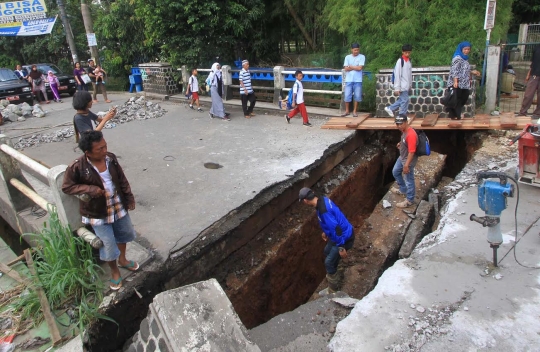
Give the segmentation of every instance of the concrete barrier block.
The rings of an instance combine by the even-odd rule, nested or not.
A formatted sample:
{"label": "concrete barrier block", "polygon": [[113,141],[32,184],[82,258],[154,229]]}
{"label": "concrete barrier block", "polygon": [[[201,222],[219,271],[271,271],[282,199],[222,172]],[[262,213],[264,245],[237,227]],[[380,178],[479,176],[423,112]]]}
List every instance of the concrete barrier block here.
{"label": "concrete barrier block", "polygon": [[[247,331],[234,310],[224,291],[214,278],[206,281],[193,284],[164,292],[156,296],[150,307],[154,317],[150,323],[151,334],[158,343],[164,338],[173,351],[185,351],[204,350],[220,352],[235,351],[260,352],[259,347],[249,340]],[[161,330],[160,337],[155,339],[155,333]]]}
{"label": "concrete barrier block", "polygon": [[423,200],[419,204],[416,213],[416,217],[409,226],[402,244],[398,255],[400,259],[406,258],[410,256],[415,247],[425,235],[431,232],[431,227],[435,218],[435,212],[433,204]]}

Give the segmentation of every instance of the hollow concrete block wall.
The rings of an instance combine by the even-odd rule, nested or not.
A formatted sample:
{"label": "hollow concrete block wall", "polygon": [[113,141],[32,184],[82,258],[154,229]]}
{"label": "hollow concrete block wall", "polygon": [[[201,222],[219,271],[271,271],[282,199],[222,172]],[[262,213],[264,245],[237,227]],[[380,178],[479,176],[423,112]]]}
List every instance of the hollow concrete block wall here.
{"label": "hollow concrete block wall", "polygon": [[[416,117],[424,117],[430,114],[437,113],[441,117],[448,117],[444,107],[440,102],[440,98],[443,97],[449,73],[449,67],[447,68],[438,68],[435,70],[420,69],[423,71],[415,71],[413,68],[413,81],[412,88],[409,92],[410,96],[408,110],[409,114],[414,113]],[[387,113],[384,111],[384,107],[394,103],[397,99],[391,86],[392,70],[385,69],[380,71],[376,76],[376,117],[389,117]],[[472,82],[471,94],[463,110],[464,117],[472,117],[475,111],[476,89],[475,79]]]}
{"label": "hollow concrete block wall", "polygon": [[171,65],[167,63],[145,63],[139,65],[143,82],[143,87],[145,92],[167,95],[171,95],[179,93],[178,85],[173,76],[175,71]]}
{"label": "hollow concrete block wall", "polygon": [[190,351],[200,350],[218,352],[233,351],[260,352],[259,347],[249,340],[247,330],[238,317],[224,291],[215,279],[205,281],[163,292],[157,295],[150,306],[148,316],[140,323],[140,329],[124,346],[123,352],[150,352],[159,351],[163,352]]}

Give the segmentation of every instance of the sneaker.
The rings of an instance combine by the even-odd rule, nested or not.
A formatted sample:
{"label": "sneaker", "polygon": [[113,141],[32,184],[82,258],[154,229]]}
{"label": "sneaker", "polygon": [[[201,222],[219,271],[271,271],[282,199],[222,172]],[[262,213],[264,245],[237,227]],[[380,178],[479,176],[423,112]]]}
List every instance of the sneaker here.
{"label": "sneaker", "polygon": [[226,116],[222,118],[224,121],[230,121],[232,120],[228,117]]}
{"label": "sneaker", "polygon": [[203,112],[202,108],[198,108],[197,111],[199,112]]}
{"label": "sneaker", "polygon": [[189,105],[190,109],[194,109],[193,105],[189,104],[191,105]]}
{"label": "sneaker", "polygon": [[404,200],[404,201],[397,203],[396,206],[400,208],[406,208],[413,205],[413,203],[407,200]]}
{"label": "sneaker", "polygon": [[230,116],[230,113],[226,112],[225,111],[225,116],[228,117]]}
{"label": "sneaker", "polygon": [[215,116],[211,113],[209,113],[210,118],[213,119],[214,117]]}
{"label": "sneaker", "polygon": [[314,126],[309,122],[305,122],[307,123],[303,123],[303,126],[310,127]]}
{"label": "sneaker", "polygon": [[290,117],[289,119],[288,115],[284,115],[286,120],[289,125],[290,123]]}
{"label": "sneaker", "polygon": [[387,114],[392,117],[394,117],[394,113],[389,107],[385,107],[384,109]]}
{"label": "sneaker", "polygon": [[393,193],[401,196],[405,196],[406,195],[402,192],[400,190],[398,187],[393,187],[389,190]]}

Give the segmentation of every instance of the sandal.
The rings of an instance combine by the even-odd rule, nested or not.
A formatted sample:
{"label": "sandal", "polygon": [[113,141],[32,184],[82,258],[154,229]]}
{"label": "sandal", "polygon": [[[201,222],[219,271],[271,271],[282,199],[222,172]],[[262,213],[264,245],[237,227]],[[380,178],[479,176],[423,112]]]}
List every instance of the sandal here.
{"label": "sandal", "polygon": [[252,117],[250,115],[246,115],[246,116],[244,117],[248,119]]}
{"label": "sandal", "polygon": [[339,116],[344,117],[351,115],[350,114],[350,113],[345,113]]}
{"label": "sandal", "polygon": [[129,264],[125,265],[120,265],[117,267],[122,268],[132,271],[137,271],[139,269],[139,265],[138,263],[134,261],[130,261]]}
{"label": "sandal", "polygon": [[352,116],[354,117],[358,117],[358,114],[355,113],[354,112]]}
{"label": "sandal", "polygon": [[109,286],[111,290],[115,291],[120,289],[122,286],[122,279],[121,277],[117,280],[111,279],[109,280],[110,284]]}

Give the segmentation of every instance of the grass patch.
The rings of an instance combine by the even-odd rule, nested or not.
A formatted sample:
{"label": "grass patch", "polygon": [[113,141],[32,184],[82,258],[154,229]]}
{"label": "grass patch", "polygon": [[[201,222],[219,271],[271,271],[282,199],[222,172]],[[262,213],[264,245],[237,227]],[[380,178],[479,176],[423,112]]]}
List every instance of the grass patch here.
{"label": "grass patch", "polygon": [[9,331],[2,332],[0,336],[17,333],[22,333],[26,330],[40,324],[44,319],[38,297],[34,289],[37,284],[42,287],[54,313],[60,313],[67,312],[71,320],[70,330],[77,330],[81,331],[89,324],[98,319],[104,319],[115,322],[110,318],[101,314],[98,308],[103,298],[104,284],[99,277],[103,270],[94,261],[91,246],[82,239],[73,235],[71,229],[60,222],[54,205],[49,207],[50,219],[39,234],[28,234],[34,237],[37,245],[33,254],[37,277],[30,276],[27,284],[18,286],[5,294],[6,300],[0,299],[0,319],[11,318],[13,323]]}

